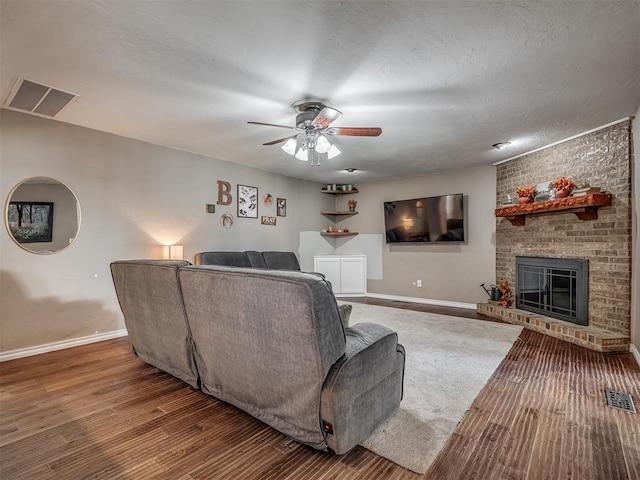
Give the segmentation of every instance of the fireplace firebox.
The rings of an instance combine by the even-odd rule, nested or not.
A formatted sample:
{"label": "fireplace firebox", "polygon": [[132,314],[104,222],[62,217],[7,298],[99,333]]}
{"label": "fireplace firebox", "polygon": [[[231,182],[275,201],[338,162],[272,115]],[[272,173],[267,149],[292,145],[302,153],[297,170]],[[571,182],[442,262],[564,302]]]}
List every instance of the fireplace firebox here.
{"label": "fireplace firebox", "polygon": [[588,259],[568,259],[541,257],[516,257],[516,308],[529,311],[584,326],[588,325]]}

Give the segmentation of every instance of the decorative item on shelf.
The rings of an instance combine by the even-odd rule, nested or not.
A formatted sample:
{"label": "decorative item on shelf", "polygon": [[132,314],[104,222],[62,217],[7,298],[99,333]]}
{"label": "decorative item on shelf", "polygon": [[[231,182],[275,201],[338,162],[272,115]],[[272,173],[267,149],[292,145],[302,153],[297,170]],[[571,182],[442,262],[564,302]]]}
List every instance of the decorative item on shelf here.
{"label": "decorative item on shelf", "polygon": [[553,184],[549,181],[539,183],[535,186],[536,192],[535,199],[534,197],[534,202],[541,202],[551,200],[553,191],[552,185]]}
{"label": "decorative item on shelf", "polygon": [[512,304],[511,289],[506,281],[500,283],[499,289],[502,294],[499,299],[498,302],[499,305],[506,308],[511,308]]}
{"label": "decorative item on shelf", "polygon": [[536,191],[535,186],[531,185],[532,186],[521,186],[517,187],[516,192],[519,198],[519,202],[522,204],[527,203],[531,203],[536,195]]}
{"label": "decorative item on shelf", "polygon": [[601,188],[599,187],[594,187],[584,186],[586,187],[579,188],[575,188],[573,191],[573,196],[576,197],[584,196],[601,192]]}
{"label": "decorative item on shelf", "polygon": [[350,212],[355,212],[356,207],[357,205],[357,201],[350,199],[348,202],[348,207]]}
{"label": "decorative item on shelf", "polygon": [[552,185],[556,192],[556,198],[565,198],[571,195],[572,191],[576,186],[571,177],[559,177],[552,180]]}

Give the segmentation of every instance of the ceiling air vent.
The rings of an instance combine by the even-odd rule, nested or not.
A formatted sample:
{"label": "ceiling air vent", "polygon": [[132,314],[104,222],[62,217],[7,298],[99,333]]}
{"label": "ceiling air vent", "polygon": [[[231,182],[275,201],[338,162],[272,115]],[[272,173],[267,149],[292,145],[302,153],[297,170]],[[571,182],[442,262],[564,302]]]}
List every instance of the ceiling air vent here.
{"label": "ceiling air vent", "polygon": [[3,106],[10,109],[29,113],[50,118],[54,117],[75,99],[77,99],[78,95],[63,91],[52,87],[19,77],[9,96],[4,103]]}

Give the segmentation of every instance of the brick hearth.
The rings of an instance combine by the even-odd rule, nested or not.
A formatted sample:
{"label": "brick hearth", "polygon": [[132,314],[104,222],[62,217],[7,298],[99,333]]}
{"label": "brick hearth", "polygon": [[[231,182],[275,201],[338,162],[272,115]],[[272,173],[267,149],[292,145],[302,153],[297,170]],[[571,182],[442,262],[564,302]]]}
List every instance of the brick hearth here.
{"label": "brick hearth", "polygon": [[615,352],[627,352],[629,348],[630,338],[624,335],[608,332],[604,330],[580,326],[541,315],[513,308],[505,308],[493,302],[477,304],[477,312],[498,319],[549,335],[596,351],[608,353]]}

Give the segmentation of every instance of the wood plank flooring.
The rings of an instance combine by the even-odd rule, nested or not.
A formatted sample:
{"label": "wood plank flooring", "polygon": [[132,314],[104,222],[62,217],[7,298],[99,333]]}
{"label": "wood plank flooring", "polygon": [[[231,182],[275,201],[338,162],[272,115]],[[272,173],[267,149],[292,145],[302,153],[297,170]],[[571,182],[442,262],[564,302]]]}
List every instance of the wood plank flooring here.
{"label": "wood plank flooring", "polygon": [[[427,473],[420,477],[360,447],[341,457],[299,445],[246,414],[196,390],[133,357],[126,337],[16,360],[0,364],[0,478],[5,479],[266,479],[443,479],[566,479],[595,480],[640,479],[640,416],[607,407],[604,395],[605,387],[629,393],[640,408],[640,370],[630,354],[603,355],[526,329],[482,391]],[[368,303],[490,320],[468,310],[369,299],[353,298]]]}

